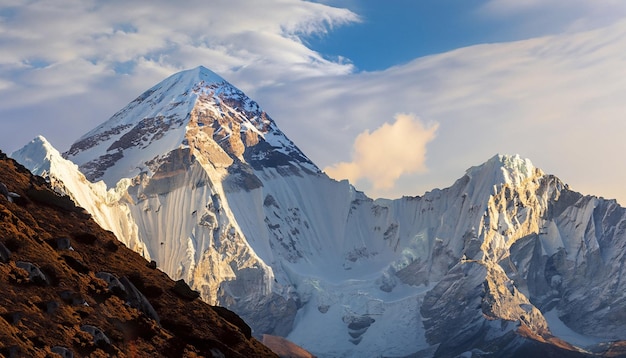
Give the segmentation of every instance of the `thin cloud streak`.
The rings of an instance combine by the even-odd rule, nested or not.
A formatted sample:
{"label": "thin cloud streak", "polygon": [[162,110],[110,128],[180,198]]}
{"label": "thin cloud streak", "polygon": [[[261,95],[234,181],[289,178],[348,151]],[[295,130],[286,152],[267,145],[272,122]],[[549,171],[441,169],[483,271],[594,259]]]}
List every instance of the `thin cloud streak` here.
{"label": "thin cloud streak", "polygon": [[517,27],[516,32],[533,36],[566,32],[580,32],[609,26],[623,19],[626,15],[626,2],[619,0],[597,0],[593,1],[581,0],[488,0],[479,8],[478,13],[484,16],[509,22],[510,26]]}

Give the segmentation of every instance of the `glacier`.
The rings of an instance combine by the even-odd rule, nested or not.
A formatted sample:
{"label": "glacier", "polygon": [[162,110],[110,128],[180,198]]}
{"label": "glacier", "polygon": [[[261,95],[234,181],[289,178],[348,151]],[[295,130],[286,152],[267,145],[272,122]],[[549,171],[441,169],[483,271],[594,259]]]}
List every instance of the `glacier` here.
{"label": "glacier", "polygon": [[10,155],[35,173],[47,177],[56,191],[70,196],[104,228],[113,231],[124,244],[151,260],[175,280],[183,278],[208,302],[233,309],[251,325],[254,335],[270,334],[283,336],[321,357],[404,356],[451,356],[555,349],[561,354],[576,356],[606,351],[612,341],[626,340],[626,289],[623,277],[626,240],[626,211],[614,201],[576,193],[559,179],[534,167],[530,160],[514,155],[497,155],[470,169],[449,188],[435,189],[421,196],[371,200],[346,181],[332,180],[304,155],[257,103],[210,70],[200,67],[172,75],[135,99],[106,122],[81,137],[62,155],[41,136]]}

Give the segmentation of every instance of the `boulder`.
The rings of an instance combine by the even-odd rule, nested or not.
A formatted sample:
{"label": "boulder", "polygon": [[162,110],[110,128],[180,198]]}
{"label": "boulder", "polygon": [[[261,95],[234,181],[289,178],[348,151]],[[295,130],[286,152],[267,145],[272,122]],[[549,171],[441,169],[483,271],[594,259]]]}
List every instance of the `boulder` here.
{"label": "boulder", "polygon": [[77,305],[85,305],[86,303],[85,299],[78,293],[74,292],[70,290],[64,290],[60,292],[59,291],[59,295],[62,300],[66,303],[70,305],[76,306]]}
{"label": "boulder", "polygon": [[65,347],[57,346],[51,348],[51,352],[59,355],[64,358],[73,358],[74,356],[73,352],[69,349]]}
{"label": "boulder", "polygon": [[128,304],[132,307],[137,309],[142,312],[148,317],[160,323],[160,318],[151,304],[147,299],[135,286],[128,278],[122,277],[120,280],[121,284],[125,287],[127,295],[126,298]]}
{"label": "boulder", "polygon": [[200,297],[200,293],[198,291],[192,290],[186,282],[182,279],[179,279],[181,280],[176,281],[174,286],[172,289],[173,292],[180,297],[188,300],[192,300],[196,299]]}
{"label": "boulder", "polygon": [[107,346],[111,344],[111,342],[109,338],[105,335],[103,331],[96,327],[91,325],[83,325],[80,327],[81,331],[88,333],[93,336],[93,343],[97,346]]}
{"label": "boulder", "polygon": [[37,303],[36,302],[36,306],[41,309],[41,310],[47,314],[52,315],[56,312],[60,305],[55,301],[45,301]]}
{"label": "boulder", "polygon": [[9,249],[3,244],[0,241],[0,262],[4,263],[8,263],[10,259],[11,253]]}
{"label": "boulder", "polygon": [[4,183],[0,182],[0,195],[4,196],[8,201],[9,199],[9,192],[7,187]]}
{"label": "boulder", "polygon": [[21,197],[19,194],[12,192],[9,191],[7,187],[4,183],[0,182],[0,196],[2,196],[6,198],[9,202],[14,202],[15,200],[16,199],[20,199]]}
{"label": "boulder", "polygon": [[28,272],[29,276],[29,282],[39,285],[45,286],[49,285],[49,281],[43,272],[35,265],[29,262],[21,261],[17,261],[16,266]]}
{"label": "boulder", "polygon": [[50,246],[58,250],[68,250],[73,251],[74,249],[72,248],[70,238],[66,237],[59,237],[54,239],[46,240],[46,241]]}
{"label": "boulder", "polygon": [[14,325],[18,324],[23,316],[22,312],[17,311],[15,312],[8,312],[0,315],[0,316],[6,320],[9,324]]}
{"label": "boulder", "polygon": [[109,292],[119,296],[126,296],[127,292],[125,287],[116,276],[110,273],[106,272],[96,272],[96,277],[103,280],[108,283],[108,288]]}

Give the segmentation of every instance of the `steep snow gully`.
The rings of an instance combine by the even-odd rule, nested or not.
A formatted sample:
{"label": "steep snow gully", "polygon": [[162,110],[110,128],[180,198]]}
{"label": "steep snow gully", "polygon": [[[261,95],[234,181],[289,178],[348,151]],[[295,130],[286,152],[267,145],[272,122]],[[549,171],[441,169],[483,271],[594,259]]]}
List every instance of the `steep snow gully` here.
{"label": "steep snow gully", "polygon": [[151,260],[175,280],[183,278],[208,302],[232,308],[252,326],[254,335],[282,335],[319,356],[445,356],[542,351],[574,356],[603,354],[616,347],[613,341],[626,340],[626,280],[622,280],[626,245],[626,211],[614,201],[575,193],[556,177],[547,175],[519,156],[498,155],[469,170],[449,188],[432,190],[420,197],[372,200],[346,182],[328,178],[280,131],[273,120],[254,101],[213,72],[201,67],[173,75],[141,95],[109,120],[77,140],[63,157],[40,136],[11,156],[37,174],[46,176],[57,191],[68,195],[92,214],[93,218],[131,248]]}

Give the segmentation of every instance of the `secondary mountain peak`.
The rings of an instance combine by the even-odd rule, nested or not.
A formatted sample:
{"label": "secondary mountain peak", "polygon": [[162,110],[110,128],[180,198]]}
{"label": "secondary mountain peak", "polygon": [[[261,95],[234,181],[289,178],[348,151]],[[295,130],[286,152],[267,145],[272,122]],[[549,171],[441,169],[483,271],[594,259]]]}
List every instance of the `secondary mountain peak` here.
{"label": "secondary mountain peak", "polygon": [[64,155],[78,165],[89,180],[104,180],[110,188],[123,178],[131,178],[143,172],[154,173],[172,150],[182,149],[193,155],[201,153],[208,155],[203,161],[217,168],[227,168],[236,163],[245,163],[254,167],[281,166],[296,166],[316,172],[320,171],[278,128],[275,123],[260,106],[241,91],[207,68],[201,66],[174,74],[146,91],[105,122],[76,141]]}
{"label": "secondary mountain peak", "polygon": [[[44,177],[49,177],[49,173],[60,172],[69,172],[78,171],[76,165],[63,159],[60,153],[49,143],[45,137],[39,135],[30,142],[20,149],[12,153],[11,152],[11,157],[17,160],[24,165],[28,167],[33,172]],[[67,166],[71,166],[75,168],[74,170],[67,171]]]}
{"label": "secondary mountain peak", "polygon": [[540,169],[535,167],[529,159],[525,158],[521,158],[518,154],[512,155],[507,155],[497,154],[481,165],[469,168],[466,173],[469,177],[479,183],[486,185],[500,185],[507,184],[515,186],[522,184],[526,180],[536,176],[540,176],[544,174]]}

